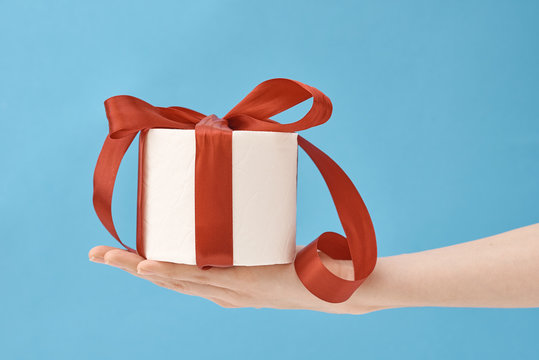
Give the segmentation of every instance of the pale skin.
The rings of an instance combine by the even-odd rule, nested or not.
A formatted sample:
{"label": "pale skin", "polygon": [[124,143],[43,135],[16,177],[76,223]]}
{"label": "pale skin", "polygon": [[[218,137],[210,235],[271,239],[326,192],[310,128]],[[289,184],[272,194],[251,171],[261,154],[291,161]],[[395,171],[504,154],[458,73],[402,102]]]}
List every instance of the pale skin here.
{"label": "pale skin", "polygon": [[[447,247],[408,254],[379,258],[374,271],[353,295],[345,303],[333,304],[322,301],[307,291],[297,277],[292,264],[248,267],[214,268],[202,270],[194,266],[147,260],[133,253],[107,246],[97,246],[89,252],[90,260],[119,268],[135,276],[180,293],[203,297],[225,308],[241,308],[245,307],[287,309],[302,309],[333,313],[362,314],[383,309],[407,307],[470,307],[515,308],[539,307],[539,223],[496,235]],[[353,272],[350,262],[334,260],[321,253],[322,260],[331,271],[350,280]]]}

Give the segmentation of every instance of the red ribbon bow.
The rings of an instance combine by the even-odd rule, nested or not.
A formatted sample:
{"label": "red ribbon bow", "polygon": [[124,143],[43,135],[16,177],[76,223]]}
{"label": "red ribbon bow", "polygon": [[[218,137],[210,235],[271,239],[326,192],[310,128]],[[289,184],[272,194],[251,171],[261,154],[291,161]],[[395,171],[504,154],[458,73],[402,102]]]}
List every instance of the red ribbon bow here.
{"label": "red ribbon bow", "polygon": [[[179,107],[155,107],[137,98],[129,96],[116,96],[104,101],[110,129],[98,159],[94,175],[94,208],[100,220],[113,237],[129,251],[136,252],[121,241],[114,227],[111,211],[112,195],[116,176],[122,158],[139,131],[152,128],[195,129],[196,139],[195,182],[195,222],[197,266],[232,266],[232,130],[291,132],[307,129],[324,123],[331,117],[332,107],[329,98],[315,88],[293,80],[285,79],[273,79],[261,83],[227,114],[221,120],[214,115],[206,116],[190,109]],[[324,178],[335,204],[346,237],[334,232],[325,232],[298,253],[294,263],[299,279],[311,293],[323,300],[335,303],[346,301],[374,269],[377,257],[375,233],[368,211],[354,185],[342,169],[328,156],[302,137],[298,135],[298,144],[310,157]],[[354,280],[346,280],[335,275],[324,266],[319,257],[319,250],[335,259],[352,260],[354,271]],[[281,124],[269,118],[313,97],[312,108],[301,120],[289,124]],[[137,231],[137,248],[144,257],[140,232]]]}

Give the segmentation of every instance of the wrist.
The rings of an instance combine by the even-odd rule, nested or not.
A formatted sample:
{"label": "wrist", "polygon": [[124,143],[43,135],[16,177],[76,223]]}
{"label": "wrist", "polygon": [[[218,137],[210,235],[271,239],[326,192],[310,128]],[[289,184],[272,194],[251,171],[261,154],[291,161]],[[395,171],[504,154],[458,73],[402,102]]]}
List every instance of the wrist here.
{"label": "wrist", "polygon": [[[378,258],[377,263],[373,271],[345,304],[347,304],[348,312],[354,314],[361,314],[386,309],[403,307],[403,303],[399,297],[399,294],[404,284],[399,276],[399,260],[396,255],[391,257],[386,257]],[[351,263],[349,265],[353,275],[353,269]]]}
{"label": "wrist", "polygon": [[[394,284],[399,282],[397,265],[399,261],[395,257],[378,258],[376,266],[371,274],[348,300],[342,303],[335,304],[325,303],[323,311],[352,314],[362,314],[379,310],[400,307],[395,290],[399,287]],[[335,260],[322,253],[320,254],[321,259],[325,266],[334,274],[344,279],[350,280],[354,280],[354,270],[351,261]]]}

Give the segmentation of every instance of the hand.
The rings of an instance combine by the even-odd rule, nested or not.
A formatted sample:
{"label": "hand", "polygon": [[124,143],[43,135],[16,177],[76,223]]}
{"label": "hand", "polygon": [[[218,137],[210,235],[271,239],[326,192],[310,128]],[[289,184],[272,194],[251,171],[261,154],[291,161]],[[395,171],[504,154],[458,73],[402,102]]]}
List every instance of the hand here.
{"label": "hand", "polygon": [[[147,260],[138,255],[124,250],[106,246],[97,246],[89,252],[89,260],[119,268],[133,275],[150,281],[157,285],[185,294],[203,297],[225,308],[239,308],[243,307],[311,310],[334,313],[354,313],[358,314],[373,311],[379,309],[372,306],[360,306],[352,305],[349,301],[339,304],[331,304],[319,299],[307,291],[297,276],[293,264],[262,266],[241,266],[226,268],[212,268],[208,270],[200,270],[197,266]],[[324,264],[335,274],[348,279],[352,276],[353,270],[349,261],[334,260],[321,253]]]}

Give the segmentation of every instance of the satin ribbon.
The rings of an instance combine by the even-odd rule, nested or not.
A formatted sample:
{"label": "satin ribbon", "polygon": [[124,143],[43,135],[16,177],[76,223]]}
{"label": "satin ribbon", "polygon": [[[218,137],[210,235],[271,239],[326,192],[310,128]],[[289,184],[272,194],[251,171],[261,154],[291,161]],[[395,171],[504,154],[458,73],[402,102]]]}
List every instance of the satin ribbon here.
{"label": "satin ribbon", "polygon": [[[193,110],[181,107],[155,107],[135,97],[122,95],[104,101],[109,125],[109,132],[98,159],[94,175],[94,208],[104,226],[118,242],[131,252],[138,252],[121,241],[114,226],[111,210],[112,196],[116,175],[122,159],[138,132],[153,128],[186,129],[195,129],[196,141],[195,180],[195,233],[197,265],[201,267],[216,266],[232,266],[232,130],[294,132],[307,129],[324,123],[331,117],[332,107],[329,98],[315,88],[293,80],[285,79],[273,79],[261,83],[220,120],[214,115],[206,116]],[[346,237],[334,232],[325,232],[297,253],[294,265],[299,279],[312,294],[327,302],[338,303],[348,299],[374,269],[377,257],[375,233],[367,208],[352,182],[341,168],[328,156],[301,136],[298,136],[298,144],[314,162],[324,179],[330,192]],[[320,251],[335,259],[352,261],[354,272],[354,280],[346,280],[334,274],[324,266],[319,256]],[[270,118],[310,98],[314,98],[312,106],[306,115],[298,121],[287,124],[278,123]],[[141,254],[141,243],[137,240],[137,248]]]}

